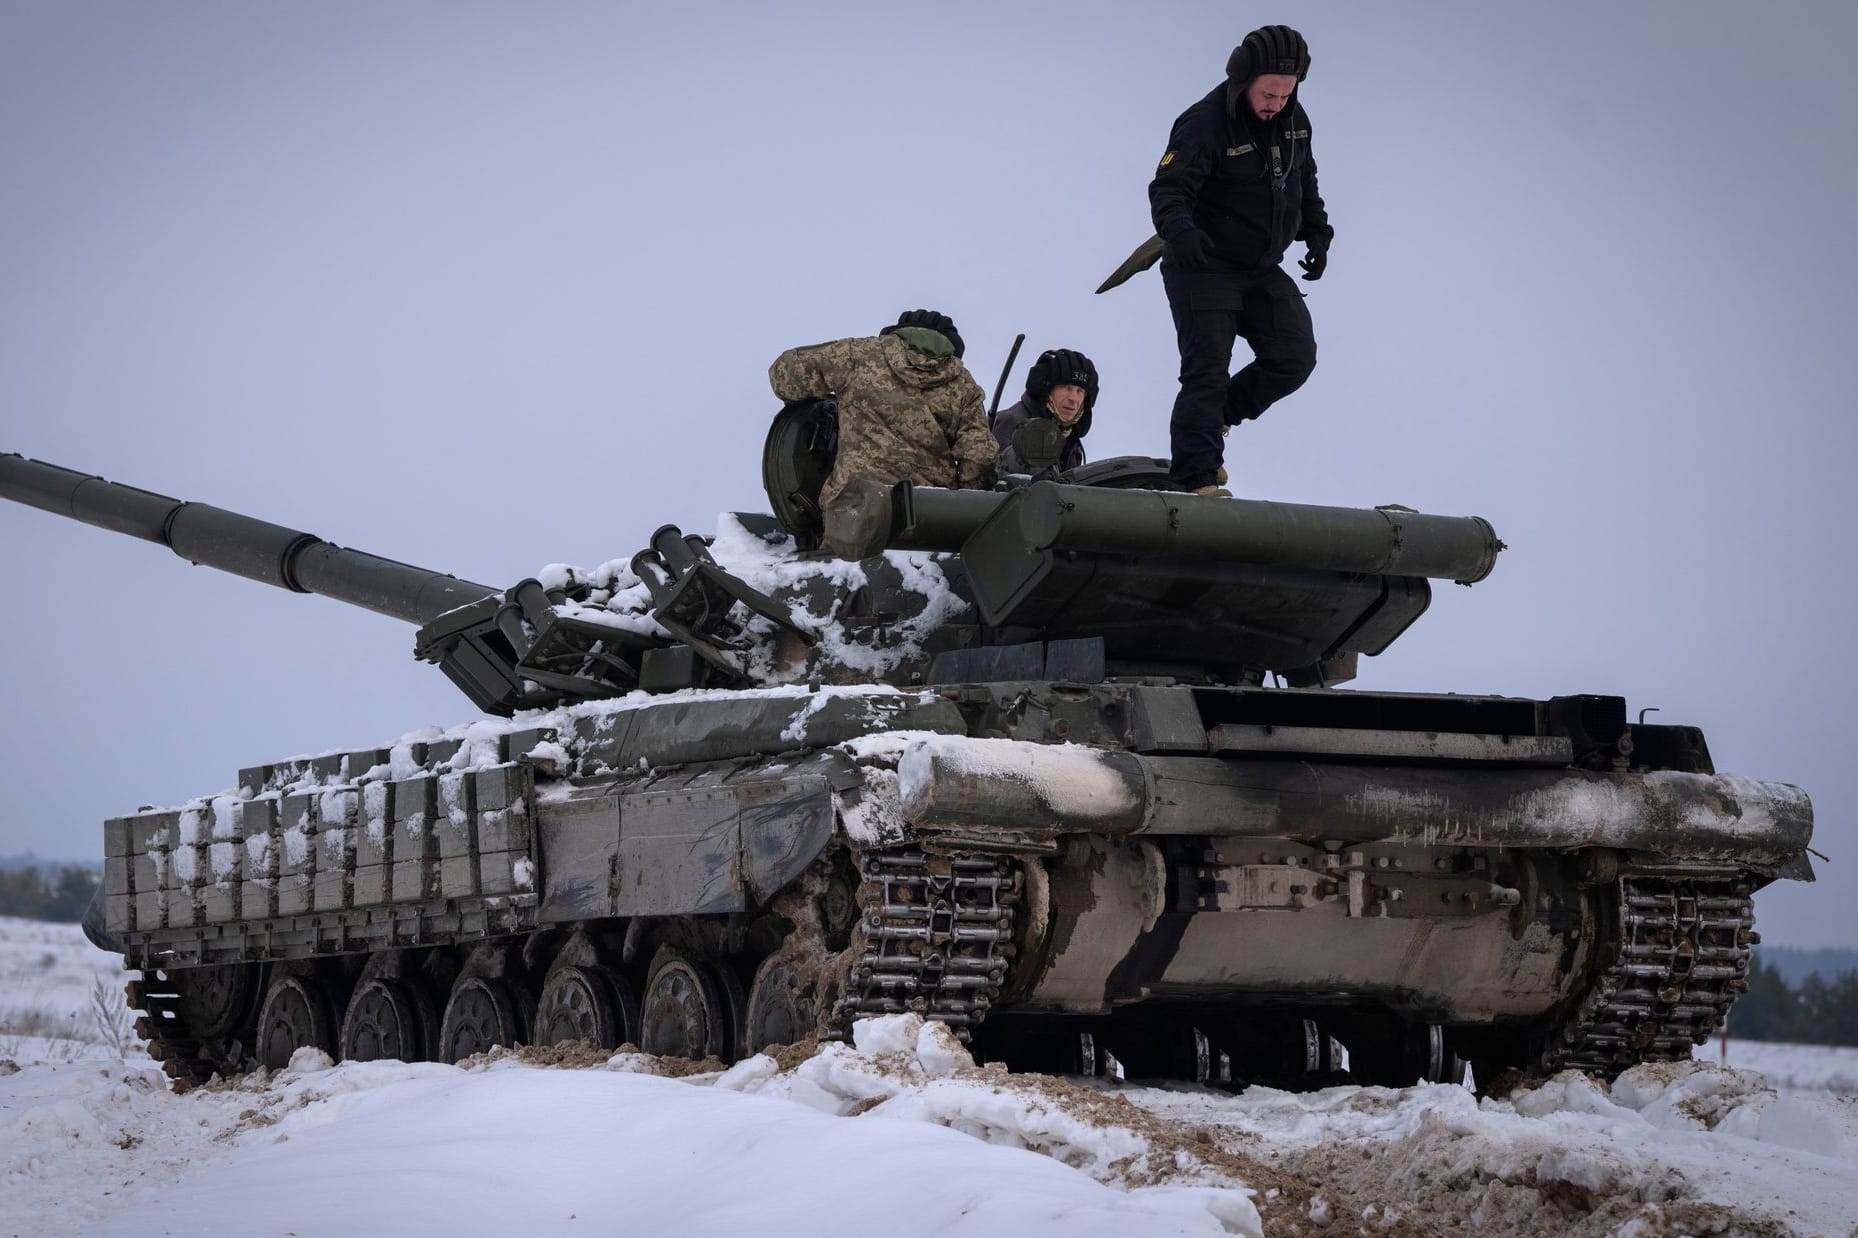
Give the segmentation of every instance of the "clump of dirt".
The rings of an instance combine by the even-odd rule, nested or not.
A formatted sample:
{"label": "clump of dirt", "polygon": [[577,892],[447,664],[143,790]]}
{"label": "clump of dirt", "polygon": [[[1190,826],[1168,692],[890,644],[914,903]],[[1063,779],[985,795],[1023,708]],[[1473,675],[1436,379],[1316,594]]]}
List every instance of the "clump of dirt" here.
{"label": "clump of dirt", "polygon": [[[1397,1238],[1425,1238],[1436,1231],[1397,1214],[1387,1215],[1376,1204],[1376,1195],[1360,1196],[1352,1190],[1278,1166],[1232,1145],[1255,1141],[1250,1135],[1204,1127],[1181,1128],[1113,1093],[1060,1078],[1035,1074],[1013,1074],[999,1081],[1004,1088],[1036,1097],[1094,1125],[1123,1127],[1145,1138],[1150,1151],[1146,1157],[1129,1158],[1113,1166],[1118,1184],[1133,1187],[1178,1183],[1206,1184],[1211,1178],[1249,1186],[1268,1235],[1345,1234],[1352,1232],[1339,1218],[1370,1216],[1359,1232]],[[1316,1215],[1337,1218],[1320,1225],[1311,1219],[1313,1201],[1320,1200]]]}
{"label": "clump of dirt", "polygon": [[1506,1069],[1489,1080],[1477,1079],[1477,1096],[1481,1099],[1503,1100],[1509,1098],[1514,1092],[1531,1090],[1540,1084],[1541,1080],[1531,1080],[1518,1069]]}
{"label": "clump of dirt", "polygon": [[179,1086],[184,1082],[176,1079],[170,1087],[177,1094],[182,1094],[186,1091],[195,1090],[217,1093],[248,1090],[267,1087],[276,1073],[259,1067],[249,1072],[228,1075],[214,1074],[206,1081],[201,1083],[187,1082],[186,1087]]}
{"label": "clump of dirt", "polygon": [[702,1074],[719,1073],[729,1069],[718,1057],[711,1056],[701,1060],[694,1060],[676,1057],[662,1057],[657,1059],[660,1068],[657,1073],[669,1078],[679,1078]]}
{"label": "clump of dirt", "polygon": [[[1607,1192],[1559,1178],[1539,1178],[1532,1169],[1499,1177],[1460,1146],[1463,1137],[1436,1126],[1394,1143],[1335,1143],[1292,1151],[1271,1159],[1280,1171],[1317,1185],[1334,1206],[1335,1220],[1323,1233],[1354,1233],[1341,1218],[1360,1217],[1367,1202],[1375,1205],[1375,1219],[1361,1221],[1362,1234],[1478,1235],[1492,1232],[1550,1238],[1604,1238],[1628,1229],[1640,1238],[1676,1238],[1681,1234],[1767,1238],[1787,1232],[1770,1221],[1723,1206],[1683,1200],[1687,1185],[1679,1173]],[[1316,1233],[1307,1220],[1280,1231],[1267,1222],[1267,1233]]]}
{"label": "clump of dirt", "polygon": [[785,1073],[796,1069],[799,1065],[817,1055],[821,1047],[817,1036],[809,1036],[791,1045],[768,1046],[761,1051],[772,1058],[781,1072]]}
{"label": "clump of dirt", "polygon": [[1155,1115],[1113,1092],[1049,1075],[1015,1074],[998,1081],[1003,1088],[1039,1099],[1093,1125],[1123,1127],[1145,1138],[1149,1152],[1113,1165],[1113,1182],[1128,1187],[1224,1180],[1248,1185],[1268,1235],[1356,1235],[1403,1238],[1500,1233],[1556,1238],[1601,1238],[1631,1226],[1639,1238],[1676,1238],[1681,1234],[1727,1238],[1780,1238],[1785,1228],[1731,1208],[1683,1200],[1686,1185],[1678,1174],[1610,1195],[1561,1179],[1509,1181],[1481,1170],[1453,1144],[1461,1138],[1441,1126],[1399,1143],[1338,1143],[1271,1156],[1254,1136],[1213,1126],[1181,1127]]}
{"label": "clump of dirt", "polygon": [[543,1067],[573,1069],[589,1069],[602,1067],[614,1056],[612,1052],[585,1040],[573,1040],[550,1046],[535,1046],[519,1045],[510,1054],[527,1065]]}
{"label": "clump of dirt", "polygon": [[488,1050],[470,1055],[455,1063],[461,1068],[469,1070],[476,1069],[501,1061],[505,1058],[513,1055],[513,1049],[500,1045],[492,1045]]}
{"label": "clump of dirt", "polygon": [[20,1067],[17,1062],[11,1059],[0,1058],[0,1076],[5,1076],[19,1073]]}
{"label": "clump of dirt", "polygon": [[236,1124],[221,1135],[220,1139],[229,1139],[232,1135],[248,1130],[262,1128],[277,1124],[279,1118],[275,1114],[255,1109],[245,1109],[240,1112]]}

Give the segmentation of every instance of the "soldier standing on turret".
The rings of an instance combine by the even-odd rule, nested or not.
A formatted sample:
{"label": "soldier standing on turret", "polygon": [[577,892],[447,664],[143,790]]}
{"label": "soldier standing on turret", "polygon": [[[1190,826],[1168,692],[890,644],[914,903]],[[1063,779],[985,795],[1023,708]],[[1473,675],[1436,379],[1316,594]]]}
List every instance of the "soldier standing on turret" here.
{"label": "soldier standing on turret", "polygon": [[[1322,277],[1333,232],[1318,188],[1309,121],[1296,95],[1311,62],[1304,38],[1288,26],[1274,25],[1251,31],[1227,61],[1227,80],[1178,117],[1148,193],[1155,227],[1164,245],[1161,269],[1181,351],[1180,390],[1171,417],[1171,477],[1186,490],[1224,497],[1223,437],[1232,425],[1258,417],[1274,402],[1299,388],[1315,367],[1316,347],[1304,296],[1279,264],[1292,240],[1307,244],[1303,279]],[[1228,376],[1235,337],[1243,337],[1256,355],[1250,364]]]}

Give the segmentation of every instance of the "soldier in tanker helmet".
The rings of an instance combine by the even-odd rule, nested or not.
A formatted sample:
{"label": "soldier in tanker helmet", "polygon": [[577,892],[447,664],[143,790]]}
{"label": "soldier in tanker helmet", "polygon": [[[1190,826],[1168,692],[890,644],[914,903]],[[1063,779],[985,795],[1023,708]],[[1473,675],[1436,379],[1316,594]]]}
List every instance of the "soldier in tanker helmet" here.
{"label": "soldier in tanker helmet", "polygon": [[984,394],[961,360],[965,345],[949,316],[921,309],[908,311],[874,337],[850,338],[786,351],[770,366],[769,377],[774,394],[786,403],[836,395],[838,408],[838,452],[819,499],[824,510],[852,480],[896,481],[950,488],[991,488],[995,479],[996,448],[988,427]]}
{"label": "soldier in tanker helmet", "polygon": [[[1303,280],[1322,277],[1333,233],[1318,186],[1309,120],[1297,97],[1309,67],[1311,57],[1300,33],[1276,24],[1250,32],[1228,60],[1226,80],[1178,117],[1148,193],[1155,227],[1163,244],[1161,270],[1181,350],[1180,389],[1171,418],[1172,478],[1196,493],[1224,495],[1224,436],[1231,426],[1260,416],[1271,404],[1301,387],[1315,366],[1316,346],[1303,294],[1279,265],[1293,240],[1306,244]],[[1236,374],[1228,374],[1235,337],[1244,337],[1256,357]]]}
{"label": "soldier in tanker helmet", "polygon": [[1014,448],[1014,432],[1033,418],[1048,418],[1056,422],[1062,431],[1062,448],[1055,467],[1062,473],[1085,464],[1085,451],[1081,440],[1089,432],[1099,379],[1093,362],[1079,351],[1056,348],[1042,353],[1028,370],[1025,393],[1018,402],[997,414],[992,430],[1000,448],[999,465],[1000,472],[1023,473],[1032,471]]}

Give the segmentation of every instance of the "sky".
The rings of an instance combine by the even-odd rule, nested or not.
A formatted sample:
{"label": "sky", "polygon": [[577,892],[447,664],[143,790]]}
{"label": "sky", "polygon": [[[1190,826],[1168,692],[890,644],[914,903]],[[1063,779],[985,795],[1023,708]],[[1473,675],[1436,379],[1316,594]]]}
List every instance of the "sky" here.
{"label": "sky", "polygon": [[1298,1233],[1500,1234],[1536,1238],[1652,1233],[1848,1234],[1858,1213],[1858,1048],[1739,1041],[1702,1047],[1695,1060],[1637,1066],[1610,1082],[1569,1071],[1498,1098],[1453,1085],[1226,1089],[980,1069],[946,1027],[910,1014],[858,1021],[851,1041],[693,1074],[687,1062],[568,1046],[443,1063],[332,1062],[316,1047],[299,1048],[288,1067],[174,1095],[150,1060],[122,1054],[125,1017],[90,997],[96,985],[120,982],[119,961],[88,946],[75,927],[0,920],[0,1235],[220,1238],[428,1234],[570,1238],[592,1232],[734,1238],[754,1234],[865,1238],[878,1216],[891,1238],[1103,1238]]}
{"label": "sky", "polygon": [[[1838,3],[1732,3],[1372,4],[863,4],[107,3],[0,5],[0,447],[178,497],[211,502],[400,560],[503,586],[558,561],[588,565],[632,555],[662,522],[707,532],[720,511],[760,509],[767,364],[785,347],[873,331],[918,305],[951,313],[990,394],[1015,332],[1029,336],[1007,400],[1041,348],[1080,348],[1102,372],[1091,455],[1165,454],[1177,359],[1161,281],[1152,271],[1101,297],[1091,290],[1151,229],[1144,190],[1174,117],[1219,81],[1228,51],[1255,24],[1295,24],[1314,53],[1303,94],[1336,238],[1327,275],[1308,290],[1320,357],[1310,384],[1229,440],[1234,490],[1248,497],[1486,516],[1509,545],[1492,578],[1468,590],[1440,583],[1430,611],[1356,681],[1364,689],[1536,695],[1607,693],[1704,730],[1719,769],[1805,786],[1817,805],[1821,882],[1765,890],[1756,904],[1769,943],[1858,946],[1858,835],[1847,704],[1858,690],[1845,629],[1858,595],[1844,538],[1858,524],[1849,329],[1858,319],[1852,8]],[[0,511],[0,855],[95,856],[103,817],[223,789],[242,766],[469,719],[471,706],[434,670],[410,659],[411,629],[389,619],[186,566],[164,550],[9,504]]]}

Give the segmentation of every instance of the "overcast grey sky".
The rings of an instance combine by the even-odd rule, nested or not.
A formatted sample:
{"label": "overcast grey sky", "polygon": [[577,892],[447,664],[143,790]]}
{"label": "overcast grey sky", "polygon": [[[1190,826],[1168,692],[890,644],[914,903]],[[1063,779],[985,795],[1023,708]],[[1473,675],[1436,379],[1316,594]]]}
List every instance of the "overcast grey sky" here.
{"label": "overcast grey sky", "polygon": [[[249,513],[490,584],[632,554],[662,521],[707,531],[718,511],[760,508],[759,446],[772,411],[765,366],[785,346],[872,331],[909,307],[952,313],[990,391],[1012,336],[1087,351],[1103,373],[1092,454],[1165,454],[1176,352],[1155,273],[1099,298],[1090,291],[1149,230],[1144,189],[1174,116],[1219,80],[1228,51],[1255,24],[1288,21],[1309,37],[1314,65],[1303,94],[1337,237],[1327,277],[1309,289],[1321,360],[1308,386],[1230,440],[1236,491],[1252,497],[1485,515],[1512,546],[1486,584],[1438,588],[1431,611],[1358,680],[1362,688],[1520,694],[1612,693],[1705,729],[1720,769],[1805,785],[1816,801],[1822,882],[1764,891],[1757,903],[1768,942],[1858,945],[1858,785],[1853,770],[1854,371],[1855,7],[1844,3],[1278,4],[809,4],[11,2],[0,15],[0,448]],[[163,550],[8,504],[0,510],[0,853],[94,856],[103,817],[227,787],[240,765],[379,740],[472,713],[394,621],[188,567]]]}

